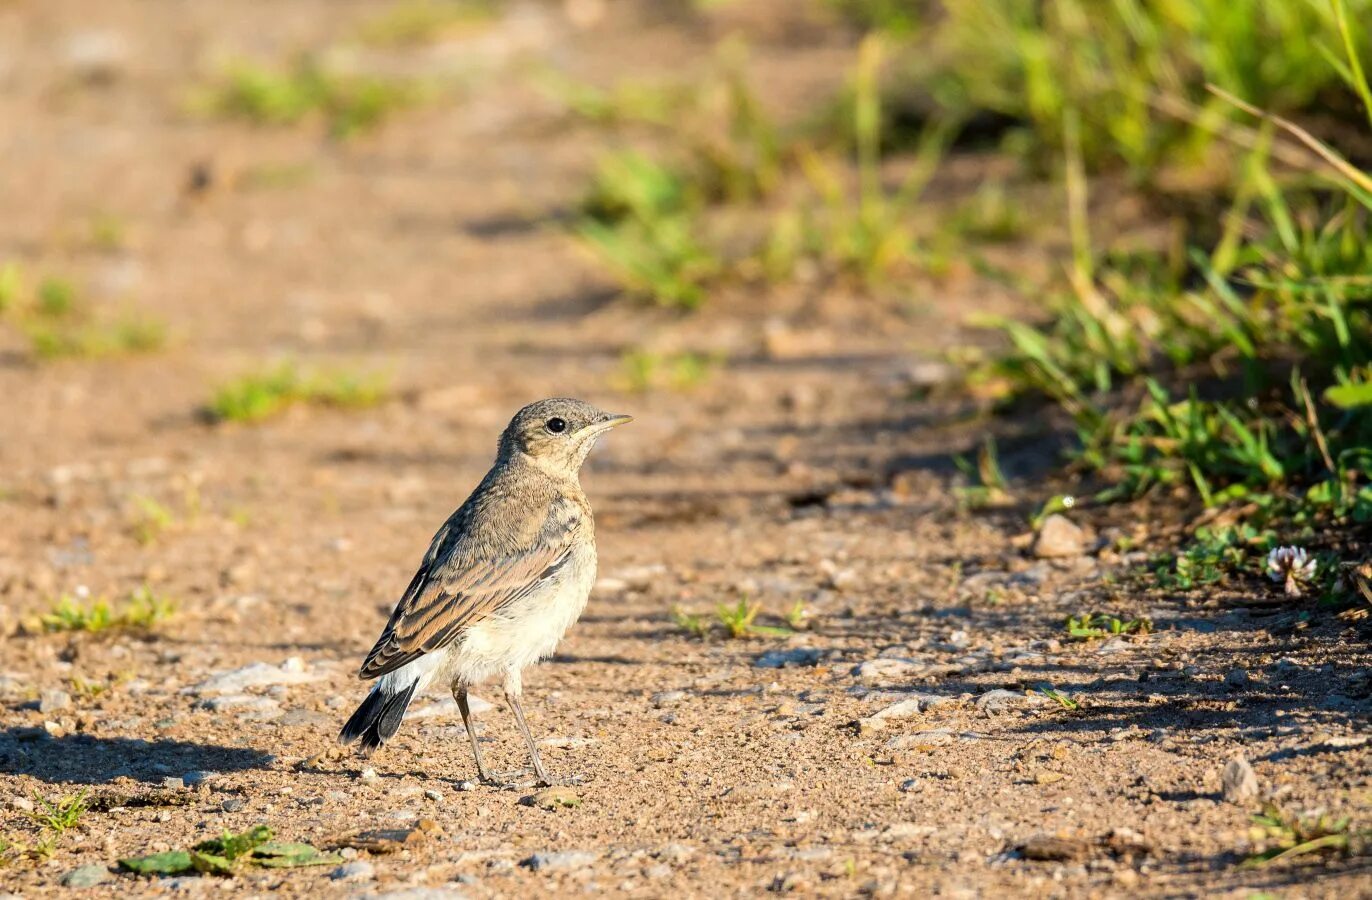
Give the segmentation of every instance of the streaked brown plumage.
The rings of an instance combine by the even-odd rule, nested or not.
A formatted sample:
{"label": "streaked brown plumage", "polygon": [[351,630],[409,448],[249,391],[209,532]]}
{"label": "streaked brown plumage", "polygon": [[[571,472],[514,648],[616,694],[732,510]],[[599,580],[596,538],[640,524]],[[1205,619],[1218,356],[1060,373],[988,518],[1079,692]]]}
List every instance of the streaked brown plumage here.
{"label": "streaked brown plumage", "polygon": [[591,509],[579,485],[579,468],[600,434],[630,418],[608,415],[579,400],[544,400],[521,409],[502,435],[496,462],[479,486],[436,534],[416,574],[360,670],[362,679],[378,679],[376,686],[339,735],[344,744],[360,739],[364,754],[372,752],[394,734],[414,693],[435,682],[449,682],[466,724],[481,778],[489,780],[475,737],[467,701],[467,686],[498,676],[529,747],[538,777],[548,780],[519,707],[523,668],[550,653],[584,607],[595,573],[594,524]]}

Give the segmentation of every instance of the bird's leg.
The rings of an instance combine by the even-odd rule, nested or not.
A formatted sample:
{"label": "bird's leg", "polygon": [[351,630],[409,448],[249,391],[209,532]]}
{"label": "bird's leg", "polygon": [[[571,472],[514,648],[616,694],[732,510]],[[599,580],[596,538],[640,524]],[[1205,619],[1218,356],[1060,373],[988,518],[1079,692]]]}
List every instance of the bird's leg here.
{"label": "bird's leg", "polygon": [[520,696],[521,692],[517,683],[513,684],[507,682],[505,689],[505,697],[515,717],[519,729],[527,745],[531,756],[535,774],[539,782],[546,786],[554,784],[542,762],[535,742],[526,721],[520,702]]}
{"label": "bird's leg", "polygon": [[480,780],[489,782],[493,780],[485,765],[474,727],[474,718],[470,711],[468,700],[468,685],[458,682],[453,683],[452,692],[462,717],[464,725],[470,740]]}

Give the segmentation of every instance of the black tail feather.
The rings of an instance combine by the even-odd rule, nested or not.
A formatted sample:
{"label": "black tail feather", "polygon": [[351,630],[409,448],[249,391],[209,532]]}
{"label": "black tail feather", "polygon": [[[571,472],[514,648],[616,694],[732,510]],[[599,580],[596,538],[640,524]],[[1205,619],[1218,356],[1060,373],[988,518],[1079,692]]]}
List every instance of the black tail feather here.
{"label": "black tail feather", "polygon": [[368,756],[381,746],[397,732],[417,686],[417,680],[398,693],[385,693],[378,687],[372,691],[345,724],[338,737],[340,743],[346,745],[360,739],[360,748],[363,755]]}

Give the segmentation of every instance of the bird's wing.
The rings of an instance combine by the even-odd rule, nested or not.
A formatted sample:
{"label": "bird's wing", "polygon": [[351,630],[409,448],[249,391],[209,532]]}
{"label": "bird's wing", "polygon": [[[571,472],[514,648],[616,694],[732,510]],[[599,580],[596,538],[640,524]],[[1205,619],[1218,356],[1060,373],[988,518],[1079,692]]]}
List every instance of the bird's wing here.
{"label": "bird's wing", "polygon": [[436,536],[425,559],[391,617],[388,625],[366,658],[359,673],[363,679],[377,678],[451,642],[467,627],[498,612],[556,576],[571,558],[581,514],[576,504],[557,503],[528,541],[505,542],[501,547],[472,533],[469,517],[460,510]]}

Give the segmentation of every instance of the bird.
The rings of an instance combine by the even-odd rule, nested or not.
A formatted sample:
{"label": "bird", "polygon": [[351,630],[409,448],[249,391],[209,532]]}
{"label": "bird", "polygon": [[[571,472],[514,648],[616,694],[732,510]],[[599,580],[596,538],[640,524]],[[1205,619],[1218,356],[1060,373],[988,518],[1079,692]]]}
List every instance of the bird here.
{"label": "bird", "polygon": [[597,559],[592,510],[580,484],[579,471],[592,448],[607,431],[633,420],[631,416],[606,413],[582,400],[553,397],[520,408],[499,438],[495,463],[472,493],[436,532],[421,563],[359,671],[361,679],[375,681],[369,693],[339,732],[340,744],[359,743],[361,756],[369,756],[397,733],[411,699],[434,684],[450,688],[466,729],[481,782],[503,783],[486,768],[469,703],[469,688],[497,678],[532,759],[533,773],[544,786],[554,784],[539,755],[521,705],[524,669],[550,655],[585,608],[596,575]]}

